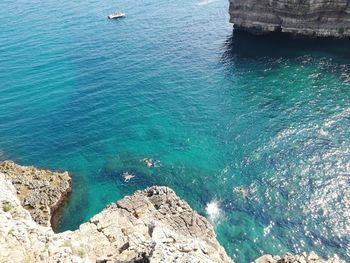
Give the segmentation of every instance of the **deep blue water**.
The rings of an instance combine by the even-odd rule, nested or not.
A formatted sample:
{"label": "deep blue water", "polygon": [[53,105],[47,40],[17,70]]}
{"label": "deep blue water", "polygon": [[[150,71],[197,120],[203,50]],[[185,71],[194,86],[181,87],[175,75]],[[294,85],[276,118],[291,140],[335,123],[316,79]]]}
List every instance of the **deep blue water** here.
{"label": "deep blue water", "polygon": [[[305,41],[276,36],[256,37],[234,31],[228,21],[228,4],[226,0],[130,1],[45,1],[3,0],[0,4],[0,159],[12,159],[21,164],[70,171],[73,177],[73,192],[62,217],[60,230],[75,229],[107,205],[137,190],[155,184],[170,186],[196,210],[213,221],[219,240],[231,257],[238,263],[248,262],[264,253],[279,254],[314,250],[323,256],[337,255],[350,262],[350,46],[348,41],[315,40]],[[109,22],[105,17],[114,10],[126,11],[127,18]],[[147,169],[140,160],[147,157],[161,161],[161,167]],[[233,190],[242,185],[249,192],[246,198]],[[121,176],[125,171],[137,176],[126,183]],[[208,204],[219,209],[219,216],[205,208]]]}

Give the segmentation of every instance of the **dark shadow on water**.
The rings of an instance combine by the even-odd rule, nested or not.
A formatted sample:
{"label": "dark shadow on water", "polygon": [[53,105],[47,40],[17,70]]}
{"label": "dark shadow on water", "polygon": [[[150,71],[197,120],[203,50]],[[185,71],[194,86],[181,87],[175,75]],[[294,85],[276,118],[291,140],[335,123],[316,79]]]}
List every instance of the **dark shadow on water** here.
{"label": "dark shadow on water", "polygon": [[311,55],[317,57],[331,57],[344,62],[349,63],[350,59],[350,39],[329,39],[331,38],[319,39],[314,38],[310,39],[293,38],[287,35],[280,33],[276,33],[265,35],[253,35],[244,31],[233,30],[232,34],[227,39],[225,42],[225,51],[221,60],[223,64],[237,59],[244,58],[256,59],[263,58],[290,58],[290,59],[306,55]]}
{"label": "dark shadow on water", "polygon": [[[253,35],[246,32],[234,30],[223,44],[224,48],[219,62],[232,85],[227,85],[225,89],[233,98],[238,97],[245,101],[242,106],[257,107],[260,114],[268,120],[281,118],[280,122],[294,120],[309,112],[310,108],[316,112],[316,103],[322,102],[323,106],[330,102],[334,105],[345,105],[344,98],[349,96],[350,72],[350,39],[297,39],[281,33],[277,33],[266,35]],[[284,113],[289,110],[296,113],[292,116]],[[283,126],[276,126],[277,130],[286,128]],[[295,110],[300,105],[307,105]]]}
{"label": "dark shadow on water", "polygon": [[80,225],[84,222],[84,218],[86,217],[86,208],[89,204],[89,201],[87,193],[88,183],[85,177],[77,174],[71,175],[72,179],[72,191],[69,195],[66,204],[61,209],[58,213],[59,213],[59,217],[55,219],[56,232],[62,232],[68,230],[74,230],[78,229]]}

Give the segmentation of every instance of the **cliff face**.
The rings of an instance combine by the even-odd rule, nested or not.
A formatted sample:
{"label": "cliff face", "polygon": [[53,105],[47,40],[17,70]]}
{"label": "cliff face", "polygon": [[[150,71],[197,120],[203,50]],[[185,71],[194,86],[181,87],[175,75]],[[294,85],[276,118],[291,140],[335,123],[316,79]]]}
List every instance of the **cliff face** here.
{"label": "cliff face", "polygon": [[52,215],[56,210],[66,199],[68,194],[71,190],[71,178],[67,172],[62,173],[36,169],[35,167],[20,166],[11,161],[6,161],[0,164],[0,172],[4,174],[7,180],[11,181],[16,190],[17,195],[23,207],[25,207],[30,213],[35,222],[44,226],[51,226],[51,219]]}
{"label": "cliff face", "polygon": [[[24,192],[17,192],[18,187],[14,188],[8,175],[0,173],[0,262],[208,262],[223,262],[227,263],[232,262],[218,242],[212,227],[205,218],[195,212],[170,189],[166,187],[153,187],[135,193],[108,207],[84,224],[80,226],[79,230],[55,234],[50,227],[37,224],[32,218],[30,212],[24,208],[16,193],[22,196]],[[38,189],[37,196],[40,201],[40,195],[46,196],[46,192]],[[45,175],[36,177],[43,179]],[[61,188],[63,194],[66,189]]]}
{"label": "cliff face", "polygon": [[[70,178],[67,173],[55,173],[30,167],[18,166],[11,162],[7,162],[0,166],[5,174],[0,171],[0,262],[78,262],[180,262],[227,263],[232,262],[218,242],[212,227],[206,219],[192,210],[188,204],[177,196],[174,191],[166,187],[151,187],[142,191],[138,191],[116,203],[110,205],[86,223],[82,224],[78,230],[55,234],[50,227],[40,224],[40,217],[33,221],[31,209],[22,202],[26,199],[26,194],[33,195],[29,189],[37,193],[37,202],[46,197],[48,207],[66,193]],[[313,253],[304,253],[299,256],[286,255],[282,257],[266,255],[256,260],[255,263],[287,263],[291,262],[308,263],[342,263],[337,257],[325,261]],[[53,181],[54,194],[49,195],[49,191],[43,189]],[[18,180],[24,183],[25,189],[20,187]],[[35,191],[34,185],[41,186]],[[56,182],[60,182],[61,187],[57,187]],[[50,178],[53,174],[57,178]]]}
{"label": "cliff face", "polygon": [[324,0],[230,0],[230,6],[229,10],[230,16],[230,21],[236,28],[241,29],[255,33],[265,33],[278,31],[289,33],[293,35],[326,37],[350,37],[350,0],[334,0],[330,1]]}

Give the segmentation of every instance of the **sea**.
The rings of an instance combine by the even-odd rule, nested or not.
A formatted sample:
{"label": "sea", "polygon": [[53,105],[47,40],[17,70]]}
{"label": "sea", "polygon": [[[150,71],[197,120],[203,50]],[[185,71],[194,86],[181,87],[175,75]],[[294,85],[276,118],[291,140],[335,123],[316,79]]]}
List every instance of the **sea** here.
{"label": "sea", "polygon": [[[229,22],[228,0],[178,0],[106,1],[86,0],[76,1],[60,0],[1,0],[0,5],[0,160],[10,159],[20,164],[61,171],[69,171],[73,179],[73,190],[62,214],[58,231],[74,230],[109,204],[148,186],[163,185],[170,187],[194,209],[212,223],[220,243],[236,263],[246,263],[266,253],[280,255],[286,252],[299,253],[312,250],[324,257],[336,255],[350,263],[350,42],[346,40],[295,39],[282,35],[255,36],[235,30]],[[106,16],[115,11],[124,11],[127,17],[117,20],[108,20]],[[145,158],[152,159],[156,166],[150,169],[143,163]],[[125,181],[125,174],[135,176]]]}

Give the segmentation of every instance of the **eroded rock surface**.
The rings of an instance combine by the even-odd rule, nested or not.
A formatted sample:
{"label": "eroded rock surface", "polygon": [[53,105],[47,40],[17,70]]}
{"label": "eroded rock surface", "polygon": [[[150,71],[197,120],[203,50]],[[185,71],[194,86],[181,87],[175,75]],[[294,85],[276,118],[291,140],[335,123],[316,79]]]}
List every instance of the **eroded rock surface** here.
{"label": "eroded rock surface", "polygon": [[213,229],[206,219],[195,212],[170,189],[166,187],[152,187],[142,191],[137,191],[132,197],[126,197],[117,203],[109,206],[86,223],[81,225],[78,231],[67,231],[63,233],[55,234],[51,228],[38,225],[32,219],[28,211],[24,209],[16,196],[16,191],[10,181],[6,180],[5,175],[0,173],[0,262],[152,262],[232,262],[223,249],[217,242]]}
{"label": "eroded rock surface", "polygon": [[45,226],[50,226],[51,217],[53,213],[65,201],[68,194],[71,190],[71,178],[67,172],[62,173],[45,170],[40,170],[32,166],[20,166],[11,161],[5,161],[0,164],[0,172],[4,174],[7,179],[11,181],[13,185],[16,189],[16,193],[23,207],[29,211],[33,219],[39,224]]}
{"label": "eroded rock surface", "polygon": [[320,0],[230,0],[230,6],[229,10],[230,16],[230,21],[237,28],[256,33],[264,33],[278,31],[290,33],[294,35],[330,37],[350,37],[350,0],[334,0],[330,1]]}
{"label": "eroded rock surface", "polygon": [[[0,173],[0,262],[78,262],[181,262],[225,263],[232,262],[218,242],[212,227],[205,218],[193,211],[188,204],[177,196],[174,191],[166,187],[151,187],[142,191],[138,191],[116,203],[110,205],[75,231],[68,231],[57,234],[53,232],[51,227],[40,225],[32,219],[31,212],[23,208],[23,202],[19,200],[16,194],[19,188],[18,181],[14,179],[16,174],[20,177],[24,176],[21,169],[26,169],[8,162],[3,171],[14,171],[18,169],[17,173],[9,174]],[[326,261],[320,258],[315,253],[305,254],[297,256],[287,255],[280,257],[266,255],[256,260],[255,263],[343,263],[337,258],[333,258]],[[26,180],[19,180],[29,186],[28,178],[35,180],[38,171],[34,169],[31,176],[26,176]],[[18,196],[27,198],[21,189]],[[37,190],[42,191],[42,187]]]}

